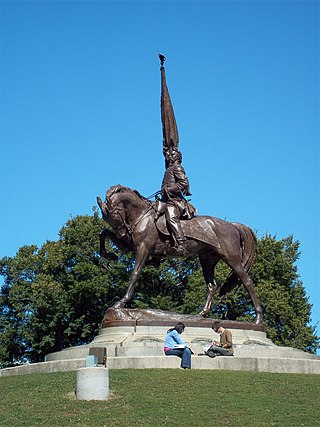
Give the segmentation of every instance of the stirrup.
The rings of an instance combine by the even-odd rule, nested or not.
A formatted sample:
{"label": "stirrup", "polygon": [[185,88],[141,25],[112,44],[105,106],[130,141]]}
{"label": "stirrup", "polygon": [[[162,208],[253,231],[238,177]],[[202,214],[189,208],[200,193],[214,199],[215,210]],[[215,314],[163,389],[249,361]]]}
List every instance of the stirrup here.
{"label": "stirrup", "polygon": [[187,249],[185,244],[180,244],[176,246],[175,247],[176,253],[182,255],[186,255],[187,253]]}

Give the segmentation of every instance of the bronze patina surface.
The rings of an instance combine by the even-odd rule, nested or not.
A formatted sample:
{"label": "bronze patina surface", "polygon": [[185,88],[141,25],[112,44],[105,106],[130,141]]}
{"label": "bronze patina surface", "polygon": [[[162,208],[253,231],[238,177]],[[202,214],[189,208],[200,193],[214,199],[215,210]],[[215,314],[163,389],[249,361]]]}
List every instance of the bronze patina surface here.
{"label": "bronze patina surface", "polygon": [[[139,276],[147,260],[151,257],[173,257],[182,256],[176,247],[172,245],[170,237],[158,231],[155,221],[155,213],[152,203],[137,192],[121,185],[117,185],[110,188],[107,192],[105,202],[98,198],[98,203],[101,209],[104,220],[110,224],[114,231],[105,228],[100,234],[100,254],[106,258],[110,256],[105,249],[105,240],[108,236],[119,248],[134,251],[135,255],[135,264],[125,296],[113,306],[117,308],[124,308],[131,300],[138,281]],[[186,240],[186,256],[198,256],[202,267],[204,277],[209,290],[206,302],[200,314],[205,315],[209,313],[214,295],[217,289],[214,277],[214,267],[221,258],[234,270],[229,279],[220,290],[220,294],[229,290],[240,280],[246,288],[252,300],[256,313],[256,323],[261,322],[261,309],[255,293],[252,281],[248,273],[255,259],[257,246],[254,233],[248,226],[237,223],[231,223],[217,218],[205,216],[205,217],[198,216],[196,237],[188,236]],[[207,242],[199,240],[199,224],[203,224]],[[207,243],[212,237],[212,243]]]}

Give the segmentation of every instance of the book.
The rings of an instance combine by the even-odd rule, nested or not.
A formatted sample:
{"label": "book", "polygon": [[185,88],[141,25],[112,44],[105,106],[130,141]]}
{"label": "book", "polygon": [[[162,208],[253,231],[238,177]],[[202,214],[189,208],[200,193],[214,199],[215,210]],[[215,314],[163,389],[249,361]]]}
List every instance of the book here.
{"label": "book", "polygon": [[182,349],[186,348],[186,345],[182,344],[175,344],[174,347],[174,349]]}
{"label": "book", "polygon": [[195,354],[194,353],[190,348],[189,346],[182,344],[175,344],[174,347],[174,349],[178,349],[185,350],[183,349],[188,348],[191,352],[191,354]]}

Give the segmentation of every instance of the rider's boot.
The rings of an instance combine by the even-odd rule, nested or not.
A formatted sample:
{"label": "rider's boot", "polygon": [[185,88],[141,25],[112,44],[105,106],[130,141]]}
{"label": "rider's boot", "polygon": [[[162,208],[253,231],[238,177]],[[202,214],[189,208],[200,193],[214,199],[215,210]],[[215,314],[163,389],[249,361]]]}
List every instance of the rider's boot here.
{"label": "rider's boot", "polygon": [[176,250],[178,254],[183,256],[187,254],[186,239],[187,238],[176,238],[177,246],[176,245]]}
{"label": "rider's boot", "polygon": [[179,209],[175,206],[167,205],[166,216],[168,226],[172,233],[176,242],[175,249],[177,254],[183,256],[187,254],[186,241],[180,221],[180,213]]}

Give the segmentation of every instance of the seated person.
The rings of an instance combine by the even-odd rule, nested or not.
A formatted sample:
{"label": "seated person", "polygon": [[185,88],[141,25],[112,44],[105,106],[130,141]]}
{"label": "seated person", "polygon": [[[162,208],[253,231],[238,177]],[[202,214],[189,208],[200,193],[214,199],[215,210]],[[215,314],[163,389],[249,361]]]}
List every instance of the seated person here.
{"label": "seated person", "polygon": [[172,355],[177,356],[181,358],[181,368],[186,369],[191,369],[191,356],[192,352],[186,345],[184,341],[182,340],[181,335],[185,328],[185,326],[181,321],[175,325],[175,327],[168,330],[167,333],[164,344],[164,349],[165,355],[169,356]]}
{"label": "seated person", "polygon": [[212,328],[216,333],[220,334],[220,343],[213,341],[211,347],[204,353],[210,357],[223,356],[233,356],[234,353],[232,341],[232,335],[230,331],[222,327],[220,322],[217,321],[213,323]]}

